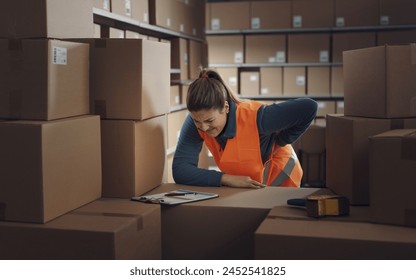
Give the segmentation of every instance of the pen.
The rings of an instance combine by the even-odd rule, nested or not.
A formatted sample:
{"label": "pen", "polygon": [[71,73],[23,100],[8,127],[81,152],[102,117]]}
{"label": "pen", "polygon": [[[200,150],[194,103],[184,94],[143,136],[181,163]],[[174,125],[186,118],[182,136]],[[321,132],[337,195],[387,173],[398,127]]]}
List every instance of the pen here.
{"label": "pen", "polygon": [[197,194],[194,192],[176,192],[178,193],[172,192],[174,193],[168,193],[164,195],[167,196],[183,196],[189,194]]}

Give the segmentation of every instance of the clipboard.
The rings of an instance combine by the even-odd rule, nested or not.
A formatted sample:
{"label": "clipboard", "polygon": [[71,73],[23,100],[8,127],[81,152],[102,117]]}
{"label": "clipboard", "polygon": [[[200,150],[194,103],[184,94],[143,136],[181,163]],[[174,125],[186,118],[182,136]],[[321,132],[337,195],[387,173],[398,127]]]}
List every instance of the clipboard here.
{"label": "clipboard", "polygon": [[215,193],[203,192],[192,191],[192,190],[179,189],[173,191],[150,195],[140,196],[135,196],[130,199],[136,201],[147,203],[159,204],[164,205],[175,205],[194,202],[219,197],[219,195]]}

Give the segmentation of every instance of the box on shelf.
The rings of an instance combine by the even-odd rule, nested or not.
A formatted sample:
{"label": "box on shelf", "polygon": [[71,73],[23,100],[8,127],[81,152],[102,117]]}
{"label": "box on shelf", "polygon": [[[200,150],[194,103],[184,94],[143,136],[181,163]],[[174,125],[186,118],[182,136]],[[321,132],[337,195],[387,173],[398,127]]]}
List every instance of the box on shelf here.
{"label": "box on shelf", "polygon": [[316,116],[319,117],[325,117],[329,114],[334,114],[336,109],[335,108],[335,101],[317,101],[318,109],[317,107],[317,112]]}
{"label": "box on shelf", "polygon": [[401,225],[416,227],[416,203],[415,199],[416,191],[414,187],[414,173],[416,169],[416,129],[398,129],[389,131],[370,137],[369,150],[369,173],[371,221],[378,223]]}
{"label": "box on shelf", "polygon": [[44,223],[75,209],[100,197],[101,193],[101,174],[100,125],[98,116],[82,116],[50,121],[34,121],[24,120],[0,122],[0,168],[2,172],[0,179],[0,187],[1,220],[40,223]]}
{"label": "box on shelf", "polygon": [[338,27],[351,26],[375,26],[379,25],[379,0],[368,0],[364,1],[356,0],[335,0],[335,22],[334,26]]}
{"label": "box on shelf", "polygon": [[325,96],[330,96],[330,67],[308,67],[307,70],[307,93],[310,97]]}
{"label": "box on shelf", "polygon": [[276,1],[251,1],[250,12],[251,25],[251,29],[283,29],[292,27],[291,20],[291,1],[287,0],[283,1],[282,0]]}
{"label": "box on shelf", "polygon": [[416,2],[411,0],[380,0],[380,25],[412,25],[416,24],[416,19],[414,13],[416,9]]}
{"label": "box on shelf", "polygon": [[131,18],[134,20],[144,23],[149,23],[149,6],[147,0],[111,0],[111,10],[113,13]]}
{"label": "box on shelf", "polygon": [[124,199],[106,199],[101,198],[45,224],[40,224],[0,222],[0,242],[2,249],[0,253],[0,259],[27,260],[110,260],[116,259],[121,260],[154,260],[161,259],[161,211],[159,205],[139,203]]}
{"label": "box on shelf", "polygon": [[306,92],[306,72],[305,67],[284,67],[283,70],[283,96],[305,96]]}
{"label": "box on shelf", "polygon": [[207,36],[208,48],[208,55],[210,64],[225,64],[244,63],[244,39],[242,35],[231,35],[229,36]]}
{"label": "box on shelf", "polygon": [[189,66],[189,57],[188,40],[184,38],[180,38],[179,37],[171,39],[171,66],[172,68],[176,68],[180,70],[180,80],[185,80],[189,79],[189,72],[188,74]]}
{"label": "box on shelf", "polygon": [[317,0],[313,1],[305,0],[292,0],[292,27],[297,28],[328,28],[333,26],[334,9],[334,5],[333,0]]}
{"label": "box on shelf", "polygon": [[241,94],[241,96],[258,96],[260,93],[260,76],[258,71],[244,71],[240,73],[240,90],[239,94]]}
{"label": "box on shelf", "polygon": [[0,38],[89,38],[93,37],[93,1],[77,0],[68,1],[64,0],[56,0],[52,1],[48,0],[33,1],[17,0],[3,2],[0,11]]}
{"label": "box on shelf", "polygon": [[416,128],[416,118],[411,119],[383,119],[356,117],[337,115],[327,115],[326,138],[326,145],[327,149],[326,156],[326,181],[327,187],[334,191],[335,193],[346,196],[350,199],[350,203],[354,205],[368,205],[372,194],[369,191],[369,142],[368,137],[387,131],[394,128]]}
{"label": "box on shelf", "polygon": [[90,108],[93,113],[101,115],[101,118],[116,119],[142,120],[169,113],[170,93],[170,45],[167,43],[141,39],[128,40],[120,39],[79,39],[79,41],[90,43]]}
{"label": "box on shelf", "polygon": [[331,96],[344,96],[344,91],[343,72],[343,67],[341,66],[332,66],[331,69]]}
{"label": "box on shelf", "polygon": [[88,45],[52,39],[0,39],[0,80],[3,90],[0,91],[0,118],[50,120],[86,114],[89,114],[89,54]]}
{"label": "box on shelf", "polygon": [[238,84],[239,80],[238,73],[238,68],[234,67],[229,67],[231,68],[217,68],[216,70],[222,78],[226,84],[234,94],[238,94]]}
{"label": "box on shelf", "polygon": [[108,197],[129,198],[140,195],[158,186],[165,181],[164,174],[166,167],[167,127],[167,116],[164,115],[142,121],[124,120],[101,120],[102,160],[103,180],[102,197]]}
{"label": "box on shelf", "polygon": [[111,12],[111,0],[93,0],[93,7],[96,8],[101,9],[106,11]]}
{"label": "box on shelf", "polygon": [[286,63],[286,35],[245,35],[245,63]]}
{"label": "box on shelf", "polygon": [[241,1],[239,2],[216,2],[210,3],[209,8],[210,9],[209,14],[210,18],[209,25],[206,26],[208,30],[225,30],[246,29],[250,29],[250,2],[246,1]]}
{"label": "box on shelf", "polygon": [[179,19],[177,18],[178,12],[178,8],[177,1],[153,0],[149,0],[149,23],[153,25],[159,26],[161,27],[179,32]]}
{"label": "box on shelf", "polygon": [[319,62],[326,63],[330,62],[330,38],[329,34],[310,34],[288,34],[288,63],[298,63]]}
{"label": "box on shelf", "polygon": [[416,258],[416,243],[415,239],[416,229],[411,228],[373,224],[369,222],[369,207],[350,207],[350,216],[336,217],[326,217],[319,219],[306,216],[306,211],[300,207],[276,206],[271,211],[255,232],[255,259],[263,260],[267,259],[272,260],[302,259],[315,260],[358,260],[393,259],[398,260]]}
{"label": "box on shelf", "polygon": [[336,114],[344,114],[344,101],[336,101]]}
{"label": "box on shelf", "polygon": [[170,88],[170,107],[174,107],[180,105],[181,105],[181,99],[180,86],[178,85],[171,85]]}
{"label": "box on shelf", "polygon": [[416,117],[416,79],[414,78],[416,74],[416,44],[399,46],[381,46],[377,47],[346,51],[343,54],[344,91],[345,107],[345,114],[352,116],[372,117],[377,118],[397,118]]}
{"label": "box on shelf", "polygon": [[374,47],[376,44],[376,32],[347,32],[345,33],[336,33],[332,34],[332,62],[342,62],[342,55],[343,51],[365,48],[370,47]]}
{"label": "box on shelf", "polygon": [[198,77],[201,67],[207,67],[207,64],[203,61],[204,51],[204,47],[205,49],[204,43],[198,42],[194,40],[189,40],[189,61],[188,65],[189,65],[188,71],[189,75],[189,79],[194,79]]}
{"label": "box on shelf", "polygon": [[281,67],[261,67],[260,70],[260,95],[265,97],[272,96],[282,96],[283,92],[283,68]]}

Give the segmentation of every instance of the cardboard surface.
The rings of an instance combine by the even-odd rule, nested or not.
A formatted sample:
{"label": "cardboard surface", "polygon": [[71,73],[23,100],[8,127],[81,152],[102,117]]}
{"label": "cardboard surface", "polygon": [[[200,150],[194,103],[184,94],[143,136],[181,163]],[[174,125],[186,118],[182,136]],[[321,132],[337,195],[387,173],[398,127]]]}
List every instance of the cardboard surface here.
{"label": "cardboard surface", "polygon": [[307,70],[307,95],[313,98],[313,97],[320,96],[330,96],[330,68],[328,67],[308,67]]}
{"label": "cardboard surface", "polygon": [[208,51],[209,63],[211,64],[244,63],[244,39],[242,35],[232,35],[230,36],[207,36],[208,47]]}
{"label": "cardboard surface", "polygon": [[334,14],[335,22],[335,26],[339,27],[348,26],[375,26],[379,25],[379,0],[368,0],[364,1],[358,0],[335,0],[335,16]]}
{"label": "cardboard surface", "polygon": [[40,223],[45,223],[74,209],[101,197],[101,175],[100,126],[98,116],[81,116],[53,121],[8,121],[0,122],[0,168],[1,172],[0,181],[0,203],[1,207],[0,220]]}
{"label": "cardboard surface", "polygon": [[182,188],[188,190],[213,192],[219,194],[218,198],[171,207],[162,207],[162,237],[163,259],[254,259],[254,232],[273,207],[277,205],[286,205],[287,199],[304,197],[320,190],[316,189],[289,188],[279,187],[269,187],[257,190],[253,189],[218,187],[200,187],[170,184],[163,184],[149,193],[158,193],[170,191]]}
{"label": "cardboard surface", "polygon": [[330,50],[330,39],[329,34],[288,34],[288,62],[291,63],[323,62],[330,62],[330,55],[329,57]]}
{"label": "cardboard surface", "polygon": [[334,7],[334,2],[331,0],[317,0],[313,1],[305,0],[293,0],[292,3],[292,27],[308,28],[333,27]]}
{"label": "cardboard surface", "polygon": [[261,67],[260,70],[260,95],[265,96],[282,96],[283,92],[283,68],[281,67]]}
{"label": "cardboard surface", "polygon": [[26,223],[0,222],[0,242],[2,249],[0,253],[0,259],[25,260],[111,260],[115,259],[126,260],[142,260],[161,259],[161,217],[160,206],[140,203],[121,199],[99,199],[43,225]]}
{"label": "cardboard surface", "polygon": [[250,2],[217,2],[215,3],[211,3],[209,7],[210,9],[210,24],[206,26],[208,30],[222,30],[245,29],[250,29]]}
{"label": "cardboard surface", "polygon": [[305,67],[284,67],[283,70],[283,96],[304,96],[306,93],[306,72]]}
{"label": "cardboard surface", "polygon": [[358,49],[372,47],[376,46],[376,32],[348,32],[344,33],[336,33],[332,34],[332,62],[343,62],[343,54],[342,56],[343,51]]}
{"label": "cardboard surface", "polygon": [[412,25],[416,24],[416,19],[413,11],[416,11],[416,2],[409,0],[380,0],[380,24],[387,25]]}
{"label": "cardboard surface", "polygon": [[260,76],[258,71],[245,71],[240,73],[240,91],[239,93],[243,96],[258,96],[260,93]]}
{"label": "cardboard surface", "polygon": [[286,35],[269,35],[245,35],[245,63],[286,63]]}
{"label": "cardboard surface", "polygon": [[283,0],[275,1],[261,1],[257,0],[251,2],[250,10],[251,24],[251,29],[277,29],[290,28],[292,27],[291,10],[291,1],[281,1]]}
{"label": "cardboard surface", "polygon": [[367,260],[390,259],[395,260],[416,258],[416,229],[411,228],[373,224],[369,222],[369,207],[350,207],[350,216],[314,218],[307,217],[304,209],[296,207],[278,206],[272,209],[265,220],[257,229],[255,235],[255,253],[256,259],[292,260]]}

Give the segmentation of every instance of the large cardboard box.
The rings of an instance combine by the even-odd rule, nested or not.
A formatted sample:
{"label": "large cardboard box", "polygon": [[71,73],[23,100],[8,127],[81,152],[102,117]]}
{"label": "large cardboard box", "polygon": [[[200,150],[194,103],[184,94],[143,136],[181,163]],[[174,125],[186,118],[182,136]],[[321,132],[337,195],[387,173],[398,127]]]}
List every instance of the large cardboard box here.
{"label": "large cardboard box", "polygon": [[306,92],[306,72],[305,67],[284,67],[283,70],[283,95],[286,96],[305,96]]}
{"label": "large cardboard box", "polygon": [[170,91],[170,44],[162,42],[140,39],[85,39],[81,41],[90,43],[90,55],[91,59],[90,72],[90,106],[93,113],[101,115],[101,118],[114,119],[142,120],[169,113]]}
{"label": "large cardboard box", "polygon": [[89,54],[88,45],[84,44],[48,39],[25,39],[21,40],[0,39],[0,118],[50,120],[87,114],[89,113]]}
{"label": "large cardboard box", "polygon": [[91,38],[93,35],[93,0],[74,0],[70,1],[64,0],[41,0],[37,1],[16,0],[3,2],[0,11],[0,38]]}
{"label": "large cardboard box", "polygon": [[181,14],[179,10],[179,5],[177,1],[155,0],[149,0],[148,4],[149,6],[149,24],[156,25],[162,27],[179,32],[180,30],[180,18],[179,18]]}
{"label": "large cardboard box", "polygon": [[332,34],[332,62],[342,62],[342,55],[343,51],[365,48],[370,47],[374,47],[376,44],[376,32],[347,32],[345,33],[336,33]]}
{"label": "large cardboard box", "polygon": [[305,209],[298,207],[278,206],[273,208],[255,232],[255,258],[261,260],[267,259],[274,260],[388,260],[416,259],[416,229],[402,227],[373,224],[369,222],[369,207],[350,207],[350,216],[317,218],[307,217]]}
{"label": "large cardboard box", "polygon": [[239,77],[238,74],[238,68],[234,67],[229,67],[231,68],[217,68],[216,70],[221,76],[225,83],[230,89],[233,93],[237,94],[238,92]]}
{"label": "large cardboard box", "polygon": [[208,48],[208,55],[210,64],[225,64],[244,63],[244,39],[242,35],[232,35],[230,36],[207,36]]}
{"label": "large cardboard box", "polygon": [[283,92],[283,68],[281,67],[261,67],[260,70],[260,95],[265,96],[263,97],[274,96],[282,96]]}
{"label": "large cardboard box", "polygon": [[397,118],[416,117],[416,79],[414,79],[416,72],[416,44],[402,46],[384,46],[348,51],[344,52],[344,87],[345,115],[380,118]]}
{"label": "large cardboard box", "polygon": [[250,29],[250,2],[246,1],[241,1],[239,2],[214,2],[209,5],[210,25],[206,26],[208,30],[225,30],[246,29]]}
{"label": "large cardboard box", "polygon": [[124,120],[101,120],[101,129],[103,169],[103,182],[102,197],[108,197],[129,198],[140,195],[158,186],[165,181],[166,158],[167,138],[167,119],[166,114],[158,117],[153,118],[142,121]]}
{"label": "large cardboard box", "polygon": [[245,35],[245,63],[286,63],[286,35],[272,35]]}
{"label": "large cardboard box", "polygon": [[310,34],[288,34],[288,63],[298,63],[319,62],[328,63],[330,59],[330,39],[329,34]]}
{"label": "large cardboard box", "polygon": [[129,17],[137,21],[144,23],[149,23],[149,6],[147,0],[111,0],[111,11],[116,14],[124,16]]}
{"label": "large cardboard box", "polygon": [[380,0],[380,25],[412,25],[416,24],[416,18],[414,12],[416,9],[416,2],[411,0]]}
{"label": "large cardboard box", "polygon": [[100,125],[98,116],[80,116],[52,121],[31,121],[25,120],[0,122],[0,206],[0,220],[40,223],[45,223],[74,209],[101,197],[101,176]]}
{"label": "large cardboard box", "polygon": [[352,205],[367,205],[370,203],[369,182],[369,142],[368,137],[393,129],[404,128],[416,128],[416,118],[412,119],[385,119],[367,118],[336,115],[327,115],[326,140],[326,145],[327,149],[326,156],[326,186],[338,194],[348,196]]}
{"label": "large cardboard box", "polygon": [[[254,259],[254,232],[274,206],[281,205],[286,205],[288,198],[301,198],[322,190],[314,188],[269,187],[261,189],[249,189],[218,187],[201,187],[171,184],[164,184],[148,193],[160,193],[180,189],[188,189],[192,191],[213,192],[219,194],[218,198],[192,203],[184,204],[173,207],[162,207],[162,259]],[[188,244],[198,244],[192,247]]]}
{"label": "large cardboard box", "polygon": [[333,0],[316,0],[312,1],[308,0],[292,0],[292,27],[297,28],[327,28],[333,26],[334,8],[334,4]]}
{"label": "large cardboard box", "polygon": [[369,152],[369,172],[371,221],[378,223],[392,224],[416,227],[416,191],[414,187],[414,173],[416,169],[416,129],[399,129],[386,132],[370,137]]}
{"label": "large cardboard box", "polygon": [[311,97],[324,96],[330,96],[330,67],[308,67],[307,70],[307,95]]}
{"label": "large cardboard box", "polygon": [[368,0],[364,1],[358,0],[335,0],[335,26],[339,27],[350,26],[375,26],[379,25],[379,0]]}
{"label": "large cardboard box", "polygon": [[291,20],[291,1],[287,0],[281,1],[283,0],[261,1],[251,1],[250,11],[251,25],[251,29],[283,29],[292,27]]}
{"label": "large cardboard box", "polygon": [[240,73],[240,90],[239,94],[243,96],[258,96],[260,93],[260,76],[258,71],[245,71]]}
{"label": "large cardboard box", "polygon": [[102,198],[77,209],[45,224],[40,224],[0,222],[0,242],[1,246],[0,259],[25,260],[111,260],[115,259],[124,260],[155,260],[161,258],[161,213],[159,205],[139,203],[124,199],[108,199]]}

